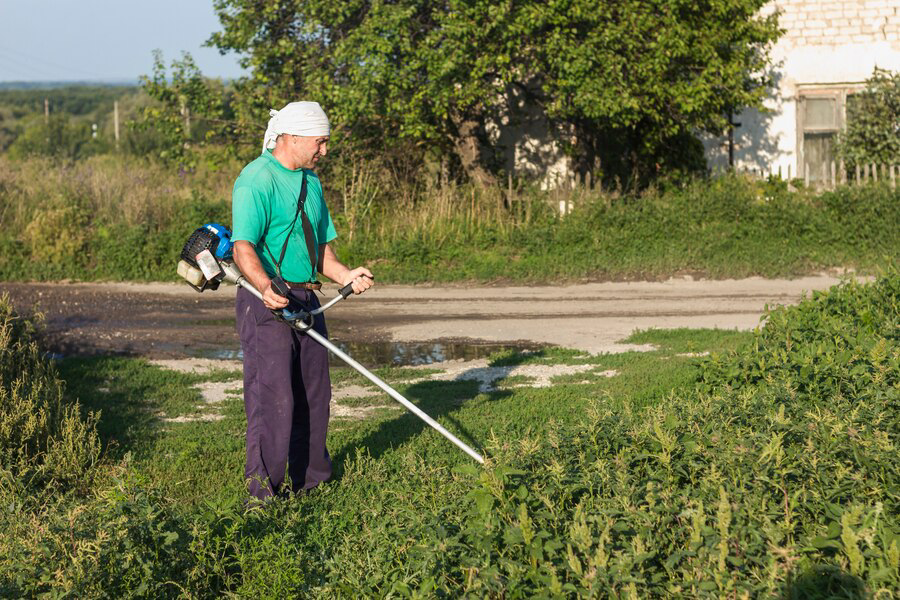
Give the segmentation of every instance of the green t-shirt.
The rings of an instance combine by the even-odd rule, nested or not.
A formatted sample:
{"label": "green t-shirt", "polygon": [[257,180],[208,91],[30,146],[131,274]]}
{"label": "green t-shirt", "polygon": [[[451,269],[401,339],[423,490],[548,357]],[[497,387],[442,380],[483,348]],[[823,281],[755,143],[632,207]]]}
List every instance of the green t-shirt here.
{"label": "green t-shirt", "polygon": [[[304,172],[307,179],[307,193],[304,210],[309,219],[316,239],[314,245],[317,253],[320,244],[328,243],[337,237],[333,222],[324,201],[321,183],[313,171],[301,169],[295,171],[287,169],[267,149],[262,155],[247,165],[236,180],[233,191],[232,222],[233,226],[232,241],[244,240],[254,245],[263,267],[270,276],[276,275],[275,265],[295,215]],[[314,281],[316,277],[312,272],[300,216],[298,216],[281,267],[283,279],[296,282]]]}

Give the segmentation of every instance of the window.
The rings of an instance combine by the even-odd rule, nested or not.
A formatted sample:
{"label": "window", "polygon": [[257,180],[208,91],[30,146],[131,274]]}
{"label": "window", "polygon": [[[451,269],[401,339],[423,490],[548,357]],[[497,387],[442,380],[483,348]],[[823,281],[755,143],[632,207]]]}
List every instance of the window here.
{"label": "window", "polygon": [[845,126],[847,101],[862,85],[851,85],[846,87],[836,88],[818,88],[810,86],[799,90],[798,113],[798,175],[816,183],[831,181],[831,163],[836,160],[834,153],[835,135]]}

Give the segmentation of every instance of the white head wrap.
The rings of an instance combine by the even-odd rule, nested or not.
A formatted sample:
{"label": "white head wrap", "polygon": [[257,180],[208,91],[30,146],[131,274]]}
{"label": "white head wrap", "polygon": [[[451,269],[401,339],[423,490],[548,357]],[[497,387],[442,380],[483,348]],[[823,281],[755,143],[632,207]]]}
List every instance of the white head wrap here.
{"label": "white head wrap", "polygon": [[281,134],[286,134],[302,136],[313,136],[317,137],[330,135],[330,123],[324,111],[317,102],[302,101],[289,103],[281,110],[270,110],[270,117],[264,139],[263,151],[274,148],[276,139]]}

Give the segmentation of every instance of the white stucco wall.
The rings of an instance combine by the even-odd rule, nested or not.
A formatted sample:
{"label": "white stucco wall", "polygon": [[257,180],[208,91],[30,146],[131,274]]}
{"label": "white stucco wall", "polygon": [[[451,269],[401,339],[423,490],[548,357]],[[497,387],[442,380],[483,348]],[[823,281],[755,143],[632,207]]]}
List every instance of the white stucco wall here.
{"label": "white stucco wall", "polygon": [[[766,7],[766,12],[780,11],[779,23],[787,31],[773,48],[775,90],[765,104],[767,111],[747,110],[736,118],[741,125],[735,129],[735,168],[765,172],[798,175],[797,99],[801,91],[820,88],[853,88],[870,77],[875,67],[900,71],[900,0],[775,0]],[[712,169],[725,169],[728,165],[727,135],[705,140],[709,164]]]}
{"label": "white stucco wall", "polygon": [[489,141],[499,152],[503,168],[514,176],[537,180],[542,189],[554,188],[570,182],[574,175],[570,158],[564,152],[560,140],[566,139],[567,133],[561,125],[551,123],[537,105],[529,103],[518,88],[510,88],[500,100],[505,107],[498,120],[487,120],[486,131]]}

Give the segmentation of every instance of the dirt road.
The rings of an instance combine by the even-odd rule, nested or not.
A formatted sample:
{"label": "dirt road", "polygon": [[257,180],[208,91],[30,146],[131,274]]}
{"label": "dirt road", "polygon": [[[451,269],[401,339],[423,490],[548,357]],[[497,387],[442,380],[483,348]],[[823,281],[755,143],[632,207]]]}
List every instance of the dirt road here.
{"label": "dirt road", "polygon": [[[618,282],[539,287],[482,287],[378,286],[364,296],[342,302],[328,312],[330,336],[339,341],[379,342],[456,341],[552,344],[585,350],[593,353],[622,351],[631,348],[618,342],[638,328],[708,327],[750,329],[757,325],[766,305],[796,303],[804,292],[826,289],[840,281],[836,277],[821,275],[789,280],[750,279],[713,281],[686,278],[657,282]],[[199,294],[182,284],[37,284],[1,283],[0,293],[8,293],[19,311],[38,310],[46,316],[46,336],[52,350],[65,354],[119,353],[162,358],[174,358],[240,346],[234,330],[233,287]],[[335,287],[325,289],[325,296],[333,296]]]}

